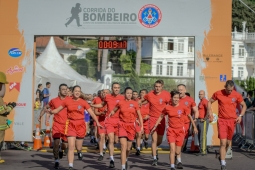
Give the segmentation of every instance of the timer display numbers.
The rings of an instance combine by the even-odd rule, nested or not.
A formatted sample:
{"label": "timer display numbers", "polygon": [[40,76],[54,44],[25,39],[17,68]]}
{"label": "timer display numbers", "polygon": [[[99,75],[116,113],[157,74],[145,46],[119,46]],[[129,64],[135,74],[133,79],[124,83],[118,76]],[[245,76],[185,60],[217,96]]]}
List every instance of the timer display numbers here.
{"label": "timer display numbers", "polygon": [[116,40],[99,40],[98,43],[98,49],[126,49],[127,47],[127,41],[125,40],[118,41]]}

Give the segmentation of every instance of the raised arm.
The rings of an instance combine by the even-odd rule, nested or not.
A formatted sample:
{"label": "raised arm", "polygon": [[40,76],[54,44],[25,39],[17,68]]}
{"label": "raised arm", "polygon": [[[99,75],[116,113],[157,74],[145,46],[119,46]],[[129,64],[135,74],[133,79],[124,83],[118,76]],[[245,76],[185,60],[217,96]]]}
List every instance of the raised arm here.
{"label": "raised arm", "polygon": [[60,112],[64,107],[63,106],[59,106],[59,107],[55,109],[50,111],[51,114],[56,114]]}
{"label": "raised arm", "polygon": [[97,118],[92,109],[90,108],[86,110],[88,111],[88,112],[96,123],[98,125],[96,126],[102,127],[99,123]]}

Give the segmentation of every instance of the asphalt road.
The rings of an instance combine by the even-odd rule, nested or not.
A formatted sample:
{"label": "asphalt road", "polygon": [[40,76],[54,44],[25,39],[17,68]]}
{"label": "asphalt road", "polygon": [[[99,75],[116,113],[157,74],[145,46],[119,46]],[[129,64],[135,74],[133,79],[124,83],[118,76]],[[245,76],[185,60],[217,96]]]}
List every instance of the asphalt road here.
{"label": "asphalt road", "polygon": [[[7,161],[3,164],[0,164],[0,170],[23,170],[27,169],[40,170],[53,169],[54,163],[52,153],[47,152],[35,151],[11,150],[2,151],[2,157]],[[210,153],[206,156],[196,156],[192,153],[182,153],[182,160],[185,170],[193,170],[197,169],[201,170],[216,170],[220,169],[220,165],[214,154]],[[151,166],[152,159],[150,154],[142,154],[141,156],[137,156],[132,153],[128,161],[129,165],[129,170],[152,170],[156,169],[163,170],[170,169],[169,160],[168,154],[159,154],[159,161],[158,166],[154,167]],[[227,166],[228,170],[245,170],[254,169],[255,165],[255,152],[246,152],[234,147],[233,158],[232,160],[227,160]],[[79,169],[96,170],[103,170],[108,169],[109,161],[108,155],[105,156],[103,161],[97,161],[98,153],[84,153],[84,159],[80,162],[77,158],[77,154],[75,157],[74,168],[78,170]],[[60,169],[68,169],[68,165],[67,158],[65,157],[60,160]],[[115,169],[117,170],[121,169],[120,159],[120,155],[116,153],[115,158]]]}

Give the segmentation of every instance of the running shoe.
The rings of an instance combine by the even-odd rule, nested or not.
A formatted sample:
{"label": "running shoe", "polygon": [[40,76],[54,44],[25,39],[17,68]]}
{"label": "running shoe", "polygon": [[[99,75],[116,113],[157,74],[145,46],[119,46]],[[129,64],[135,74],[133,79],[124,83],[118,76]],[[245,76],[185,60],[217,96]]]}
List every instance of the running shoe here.
{"label": "running shoe", "polygon": [[114,168],[115,167],[114,162],[112,159],[110,162],[109,168]]}
{"label": "running shoe", "polygon": [[63,157],[63,152],[59,152],[59,159],[62,159]]}
{"label": "running shoe", "polygon": [[158,162],[157,158],[156,160],[155,158],[152,163],[152,166],[157,166]]}
{"label": "running shoe", "polygon": [[54,169],[59,169],[59,162],[55,162]]}
{"label": "running shoe", "polygon": [[175,168],[171,168],[170,170],[175,170]]}
{"label": "running shoe", "polygon": [[78,159],[81,160],[82,160],[83,156],[84,155],[80,152],[78,152]]}
{"label": "running shoe", "polygon": [[104,157],[101,155],[98,157],[98,161],[102,161]]}
{"label": "running shoe", "polygon": [[90,143],[93,144],[94,143],[94,139],[92,138],[91,137]]}
{"label": "running shoe", "polygon": [[136,149],[136,155],[139,156],[140,154],[140,150],[138,149]]}
{"label": "running shoe", "polygon": [[144,141],[144,145],[147,150],[148,148],[148,142]]}
{"label": "running shoe", "polygon": [[176,168],[179,169],[183,169],[183,166],[181,162],[178,162]]}
{"label": "running shoe", "polygon": [[227,170],[226,165],[221,165],[221,170]]}
{"label": "running shoe", "polygon": [[67,170],[73,170],[73,167],[69,167],[69,169]]}

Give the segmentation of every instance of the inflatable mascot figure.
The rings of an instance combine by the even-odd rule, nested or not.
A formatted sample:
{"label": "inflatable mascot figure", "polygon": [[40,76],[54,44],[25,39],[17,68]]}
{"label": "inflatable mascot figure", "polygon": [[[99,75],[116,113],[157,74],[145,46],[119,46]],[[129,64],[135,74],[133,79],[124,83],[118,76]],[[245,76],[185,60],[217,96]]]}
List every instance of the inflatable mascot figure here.
{"label": "inflatable mascot figure", "polygon": [[9,128],[11,123],[11,121],[7,119],[7,115],[9,115],[11,111],[16,105],[16,103],[9,103],[6,105],[3,100],[4,96],[5,96],[6,88],[5,84],[9,84],[8,83],[6,79],[6,75],[2,72],[0,72],[0,164],[5,162],[1,157],[1,150],[3,145],[5,133],[5,130]]}

